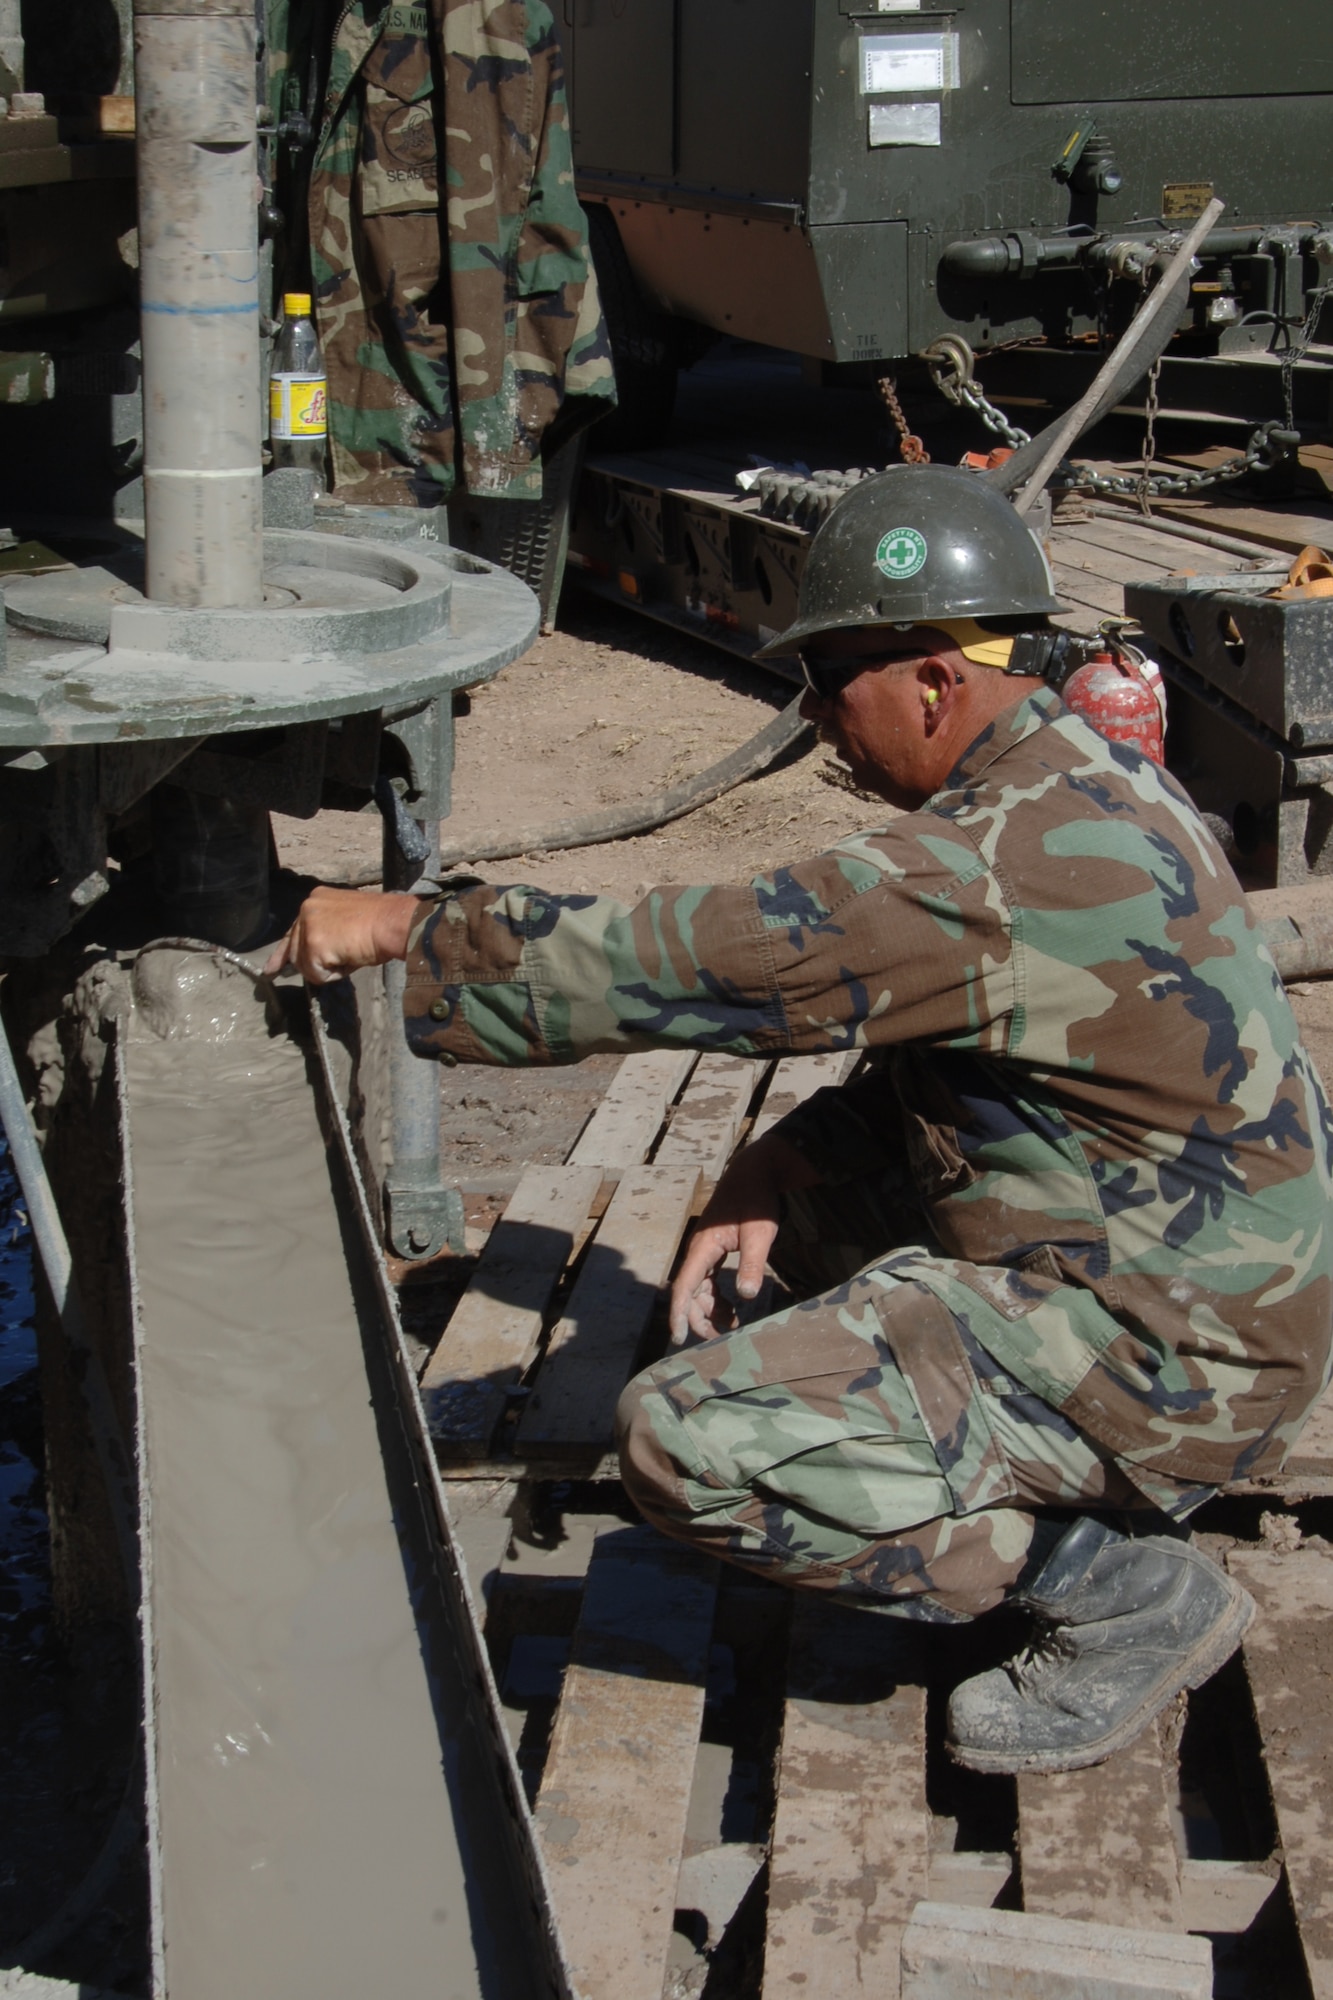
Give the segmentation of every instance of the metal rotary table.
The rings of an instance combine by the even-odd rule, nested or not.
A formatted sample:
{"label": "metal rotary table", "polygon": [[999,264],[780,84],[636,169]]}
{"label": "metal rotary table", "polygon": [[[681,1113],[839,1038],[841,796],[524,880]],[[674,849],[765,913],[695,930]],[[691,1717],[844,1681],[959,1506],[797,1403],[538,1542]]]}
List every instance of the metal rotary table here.
{"label": "metal rotary table", "polygon": [[[338,532],[271,530],[263,535],[263,603],[245,608],[186,606],[148,600],[142,589],[142,547],[131,537],[104,563],[8,583],[0,681],[0,817],[23,827],[28,849],[11,872],[0,949],[23,957],[40,953],[109,888],[108,839],[146,802],[163,926],[242,946],[268,931],[269,811],[310,816],[324,803],[378,803],[384,815],[384,884],[407,889],[429,874],[438,855],[438,822],[450,812],[454,691],[487,680],[530,645],[539,622],[536,598],[511,574],[419,536],[435,517],[415,516],[413,539],[390,543]],[[399,1028],[404,967],[386,968],[393,1163],[384,1189],[388,1239],[398,1254],[416,1259],[462,1241],[461,1197],[440,1184],[437,1071],[411,1056]],[[389,516],[370,524],[401,534],[407,524]]]}

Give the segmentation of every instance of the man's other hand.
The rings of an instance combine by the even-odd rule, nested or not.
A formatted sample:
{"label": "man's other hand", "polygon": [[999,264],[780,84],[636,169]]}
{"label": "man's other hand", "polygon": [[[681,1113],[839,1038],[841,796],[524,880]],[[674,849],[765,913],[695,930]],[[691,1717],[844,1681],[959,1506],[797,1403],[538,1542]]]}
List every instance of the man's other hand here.
{"label": "man's other hand", "polygon": [[318,985],[363,968],[406,957],[409,934],[421,910],[421,900],[410,894],[362,892],[321,886],[315,889],[303,905],[291,930],[266,961],[263,971],[270,976],[292,967],[307,980]]}
{"label": "man's other hand", "polygon": [[778,1231],[784,1193],[814,1185],[818,1176],[805,1157],[774,1130],[738,1154],[723,1175],[693,1235],[672,1288],[669,1314],[672,1345],[680,1345],[691,1337],[706,1341],[732,1329],[736,1314],[718,1292],[714,1274],[729,1254],[738,1253],[737,1295],[746,1301],[757,1296],[763,1281],[769,1253]]}

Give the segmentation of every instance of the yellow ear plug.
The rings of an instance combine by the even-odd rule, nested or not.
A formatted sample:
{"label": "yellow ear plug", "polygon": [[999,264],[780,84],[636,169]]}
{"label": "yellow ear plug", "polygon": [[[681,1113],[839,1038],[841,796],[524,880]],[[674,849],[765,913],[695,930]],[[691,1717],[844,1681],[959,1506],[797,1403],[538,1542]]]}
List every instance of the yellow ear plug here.
{"label": "yellow ear plug", "polygon": [[938,700],[938,691],[934,689],[927,690],[925,698],[927,705],[934,705]]}

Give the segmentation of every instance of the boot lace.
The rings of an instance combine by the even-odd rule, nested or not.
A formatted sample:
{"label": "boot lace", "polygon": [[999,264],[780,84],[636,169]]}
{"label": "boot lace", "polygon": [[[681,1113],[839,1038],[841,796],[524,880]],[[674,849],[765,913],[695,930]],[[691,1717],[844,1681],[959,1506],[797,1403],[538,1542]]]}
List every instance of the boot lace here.
{"label": "boot lace", "polygon": [[1006,1666],[1017,1691],[1026,1696],[1037,1692],[1043,1679],[1050,1673],[1067,1662],[1073,1651],[1065,1626],[1048,1624],[1040,1626],[1023,1650]]}

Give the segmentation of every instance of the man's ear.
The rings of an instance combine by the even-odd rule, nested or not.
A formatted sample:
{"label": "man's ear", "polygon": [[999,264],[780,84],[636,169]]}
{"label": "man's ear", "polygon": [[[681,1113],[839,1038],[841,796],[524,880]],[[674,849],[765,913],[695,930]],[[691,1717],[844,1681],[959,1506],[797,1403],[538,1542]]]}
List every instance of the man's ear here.
{"label": "man's ear", "polygon": [[921,662],[917,670],[917,677],[926,718],[927,730],[933,730],[950,710],[956,698],[956,690],[962,683],[951,665],[940,656],[931,656]]}

